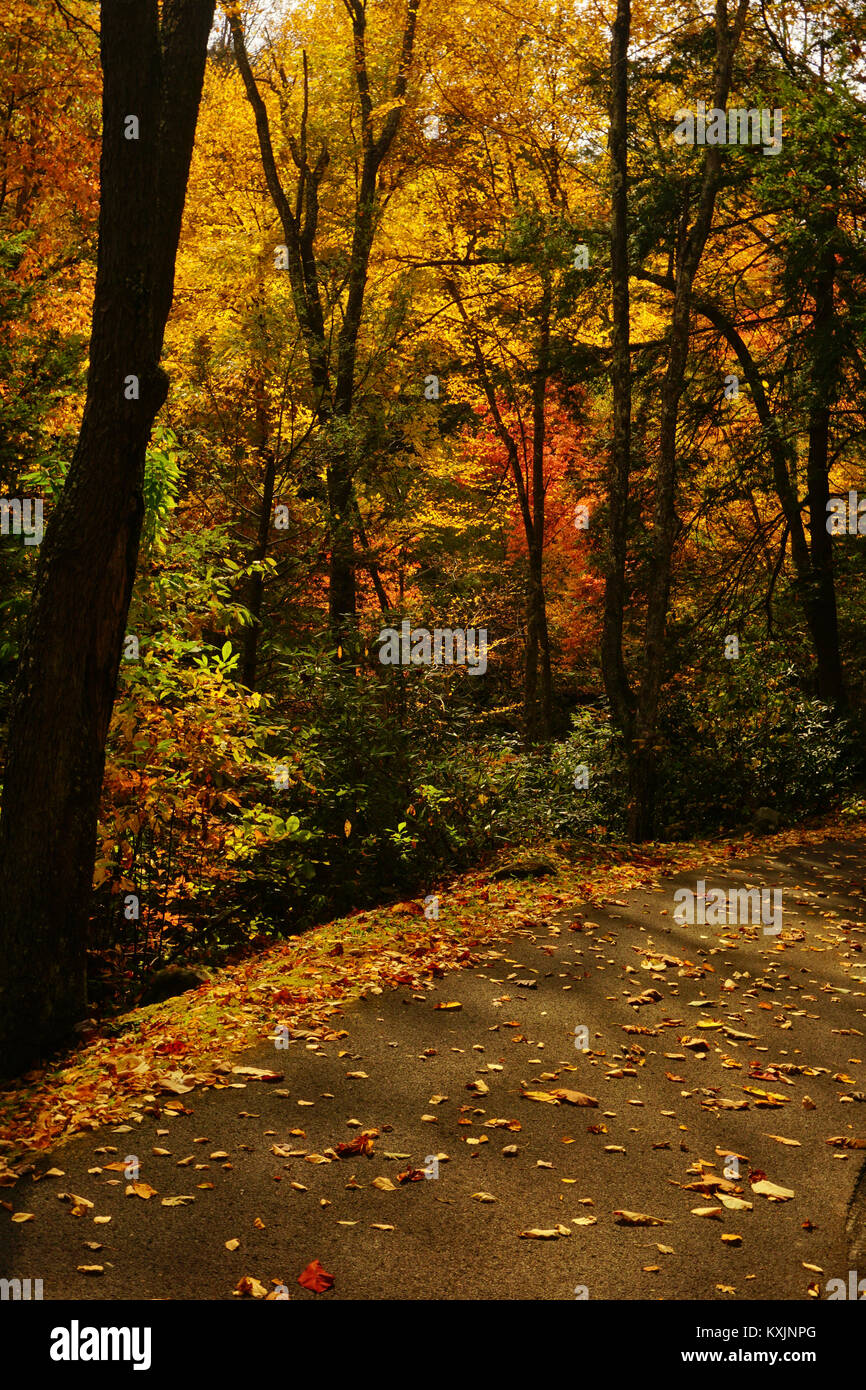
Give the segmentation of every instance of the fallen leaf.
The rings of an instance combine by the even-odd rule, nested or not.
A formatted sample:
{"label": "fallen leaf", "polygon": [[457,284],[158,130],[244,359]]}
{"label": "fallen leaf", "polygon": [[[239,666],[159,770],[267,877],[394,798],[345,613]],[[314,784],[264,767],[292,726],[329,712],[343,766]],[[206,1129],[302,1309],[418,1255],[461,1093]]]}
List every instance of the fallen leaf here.
{"label": "fallen leaf", "polygon": [[654,1217],[643,1213],[625,1210],[617,1210],[613,1212],[615,1224],[627,1226],[655,1226],[663,1224],[670,1224],[669,1220]]}
{"label": "fallen leaf", "polygon": [[599,1101],[591,1096],[581,1092],[562,1088],[552,1091],[553,1096],[571,1105],[587,1107],[597,1107]]}
{"label": "fallen leaf", "polygon": [[733,1210],[753,1210],[753,1204],[736,1196],[731,1195],[724,1192],[718,1192],[719,1199],[726,1208]]}
{"label": "fallen leaf", "polygon": [[128,1184],[125,1190],[125,1195],[130,1196],[134,1195],[146,1200],[157,1194],[155,1190],[147,1183],[142,1181],[139,1181]]}
{"label": "fallen leaf", "polygon": [[255,1299],[262,1299],[267,1297],[268,1289],[252,1276],[243,1276],[238,1282],[234,1291],[240,1294],[249,1296]]}
{"label": "fallen leaf", "polygon": [[233,1074],[241,1075],[270,1082],[275,1081],[279,1081],[283,1079],[284,1073],[270,1070],[246,1066],[233,1066],[231,1070]]}
{"label": "fallen leaf", "polygon": [[777,1185],[767,1180],[760,1180],[752,1184],[752,1191],[757,1194],[765,1196],[769,1199],[775,1201],[784,1201],[791,1200],[795,1195],[794,1191]]}
{"label": "fallen leaf", "polygon": [[424,1180],[428,1177],[425,1169],[416,1169],[411,1166],[407,1169],[397,1174],[397,1182],[400,1184]]}
{"label": "fallen leaf", "polygon": [[297,1282],[304,1287],[316,1293],[325,1292],[334,1286],[334,1276],[325,1271],[320,1263],[316,1258],[307,1266],[298,1277]]}

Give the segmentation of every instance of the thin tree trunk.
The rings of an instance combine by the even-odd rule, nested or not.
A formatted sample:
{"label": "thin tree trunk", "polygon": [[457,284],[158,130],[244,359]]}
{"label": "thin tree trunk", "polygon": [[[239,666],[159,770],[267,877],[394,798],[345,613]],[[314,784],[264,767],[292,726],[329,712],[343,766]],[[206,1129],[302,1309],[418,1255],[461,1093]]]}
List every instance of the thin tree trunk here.
{"label": "thin tree trunk", "polygon": [[[551,736],[552,707],[551,665],[543,574],[545,518],[544,450],[546,439],[546,421],[545,400],[550,368],[552,289],[549,272],[545,268],[542,272],[542,294],[539,313],[539,327],[536,364],[533,383],[531,479],[533,528],[529,543],[530,589],[530,609],[528,613],[528,625],[532,634],[532,652],[527,647],[527,666],[533,662],[533,707],[527,709],[527,718],[540,741],[546,743]],[[540,708],[535,707],[537,684],[534,672],[541,660],[541,695]]]}
{"label": "thin tree trunk", "polygon": [[[272,519],[277,460],[274,451],[269,447],[270,433],[263,367],[255,386],[257,453],[263,466],[262,485],[262,498],[256,539],[250,558],[251,562],[261,564],[267,557]],[[242,642],[241,680],[248,689],[255,690],[261,627],[261,620],[264,592],[264,574],[259,570],[249,577],[245,604],[253,619],[252,625],[243,629]]]}
{"label": "thin tree trunk", "polygon": [[[164,0],[161,25],[157,0],[108,0],[102,5],[103,129],[98,259],[86,404],[69,476],[45,534],[13,698],[0,825],[0,1072],[9,1075],[62,1038],[86,1010],[86,936],[104,758],[143,518],[142,486],[145,452],[154,419],[165,399],[169,381],[159,366],[165,324],[171,303],[176,254],[214,6],[213,0]],[[130,114],[138,118],[138,139],[128,139]]]}

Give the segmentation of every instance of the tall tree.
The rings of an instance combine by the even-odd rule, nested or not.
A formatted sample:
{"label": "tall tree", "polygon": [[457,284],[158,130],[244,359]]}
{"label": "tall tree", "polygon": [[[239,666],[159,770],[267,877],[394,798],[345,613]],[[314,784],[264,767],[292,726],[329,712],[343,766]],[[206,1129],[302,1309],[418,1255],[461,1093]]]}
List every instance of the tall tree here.
{"label": "tall tree", "polygon": [[[635,840],[650,838],[654,828],[660,698],[665,670],[666,636],[674,550],[679,529],[676,505],[678,470],[677,430],[691,336],[694,282],[711,231],[716,201],[722,178],[722,146],[707,145],[693,214],[688,202],[683,210],[673,257],[673,301],[668,339],[668,360],[661,391],[654,507],[647,592],[647,608],[640,678],[632,719],[621,678],[622,620],[626,586],[617,583],[623,541],[623,483],[627,467],[623,372],[623,215],[621,184],[624,176],[622,142],[628,123],[623,124],[622,60],[624,15],[618,13],[612,42],[611,155],[614,191],[612,249],[618,255],[614,287],[619,301],[614,363],[617,388],[612,484],[615,488],[609,586],[605,628],[605,675],[615,716],[626,726],[629,770],[629,833]],[[732,80],[733,62],[745,23],[749,0],[738,0],[733,25],[729,17],[727,0],[716,0],[713,107],[725,111]]]}
{"label": "tall tree", "polygon": [[155,417],[166,398],[169,380],[159,364],[173,289],[174,267],[215,0],[134,0],[105,0],[101,7],[102,137],[99,243],[86,402],[77,446],[64,489],[45,535],[13,698],[0,825],[0,1070],[8,1075],[64,1036],[86,1009],[86,934],[106,736],[111,715],[143,519],[142,485],[146,448]]}
{"label": "tall tree", "polygon": [[630,317],[628,223],[628,55],[631,21],[631,0],[618,0],[611,45],[609,140],[611,191],[611,229],[612,333],[611,379],[613,403],[613,428],[607,480],[609,527],[605,572],[604,622],[601,647],[602,671],[614,723],[629,742],[631,735],[633,700],[623,657],[623,628],[626,593],[627,527],[631,457],[631,410]]}
{"label": "tall tree", "polygon": [[[268,112],[249,57],[238,4],[226,6],[236,58],[254,116],[265,177],[284,235],[295,310],[306,348],[316,413],[320,424],[349,421],[355,394],[359,336],[362,324],[370,258],[379,215],[379,177],[398,132],[407,98],[420,0],[406,0],[397,70],[376,131],[378,107],[374,106],[367,52],[367,0],[342,0],[351,22],[354,75],[360,111],[360,157],[348,263],[336,337],[336,356],[332,362],[331,339],[334,328],[327,320],[317,246],[321,186],[331,158],[324,141],[312,162],[308,146],[309,71],[306,51],[303,56],[303,105],[297,139],[290,135],[290,148],[297,172],[291,199],[277,166]],[[356,556],[354,542],[358,521],[351,454],[337,429],[327,467],[327,502],[330,546],[329,569],[329,620],[334,643],[346,650],[356,621]]]}

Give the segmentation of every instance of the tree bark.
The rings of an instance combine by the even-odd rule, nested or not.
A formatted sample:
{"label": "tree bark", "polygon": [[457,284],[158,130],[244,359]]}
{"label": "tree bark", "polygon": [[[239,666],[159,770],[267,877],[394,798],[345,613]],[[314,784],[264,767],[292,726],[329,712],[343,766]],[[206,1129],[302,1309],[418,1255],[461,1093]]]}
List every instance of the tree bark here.
{"label": "tree bark", "polygon": [[[104,80],[99,243],[87,392],[79,438],[67,481],[45,534],[13,697],[0,824],[0,1074],[9,1075],[64,1037],[86,1010],[86,935],[104,757],[143,519],[142,472],[152,424],[167,395],[168,380],[158,364],[173,290],[174,266],[213,13],[214,0],[165,0],[161,25],[157,0],[108,0],[102,5],[101,56]],[[138,117],[138,139],[127,139],[128,116]],[[138,397],[130,400],[132,376],[138,379]]]}

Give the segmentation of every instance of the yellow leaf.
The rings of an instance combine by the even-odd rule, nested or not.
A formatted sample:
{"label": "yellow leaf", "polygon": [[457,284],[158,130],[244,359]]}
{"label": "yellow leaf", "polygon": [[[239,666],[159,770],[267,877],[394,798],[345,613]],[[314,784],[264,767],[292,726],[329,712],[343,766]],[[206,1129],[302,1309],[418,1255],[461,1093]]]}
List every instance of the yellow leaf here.
{"label": "yellow leaf", "polygon": [[125,1195],[134,1195],[146,1200],[150,1199],[157,1192],[148,1183],[141,1181],[128,1184],[125,1190]]}

